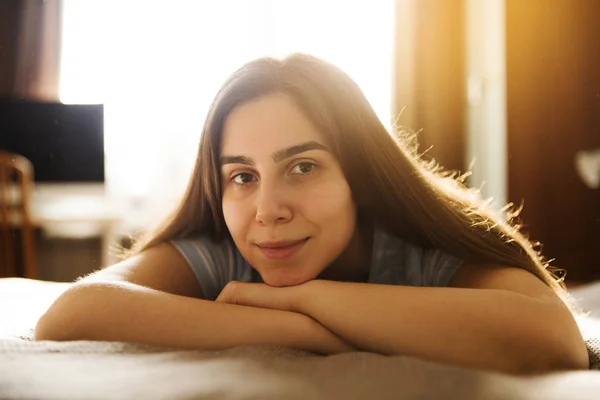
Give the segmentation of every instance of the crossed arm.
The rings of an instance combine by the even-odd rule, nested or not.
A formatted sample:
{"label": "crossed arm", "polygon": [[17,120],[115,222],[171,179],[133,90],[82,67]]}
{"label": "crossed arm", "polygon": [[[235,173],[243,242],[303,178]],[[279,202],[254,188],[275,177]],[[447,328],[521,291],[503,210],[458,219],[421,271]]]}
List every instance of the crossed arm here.
{"label": "crossed arm", "polygon": [[588,368],[588,355],[578,327],[570,311],[554,293],[535,276],[521,269],[478,265],[464,265],[456,273],[447,288],[397,286],[315,280],[298,286],[277,288],[261,284],[232,282],[223,291],[216,301],[227,303],[293,312],[309,316],[350,344],[360,349],[386,354],[409,355],[437,361],[514,373],[532,373],[552,370]]}

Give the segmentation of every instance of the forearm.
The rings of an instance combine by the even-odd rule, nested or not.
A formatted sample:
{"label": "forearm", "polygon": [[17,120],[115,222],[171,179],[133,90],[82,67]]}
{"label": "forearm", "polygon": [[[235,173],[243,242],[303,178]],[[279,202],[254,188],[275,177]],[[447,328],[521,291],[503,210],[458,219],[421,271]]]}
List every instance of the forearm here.
{"label": "forearm", "polygon": [[309,351],[328,354],[346,351],[350,349],[342,340],[311,318],[297,313],[226,304],[174,295],[123,282],[99,282],[75,286],[63,294],[40,320],[35,333],[36,340],[91,340],[137,342],[160,346],[198,349],[217,350],[246,345],[268,344],[285,346]]}
{"label": "forearm", "polygon": [[314,281],[307,288],[310,292],[299,305],[298,311],[312,317],[347,341],[363,349],[386,354],[403,354],[468,366],[495,369],[511,372],[522,372],[547,367],[551,369],[557,365],[547,365],[561,359],[571,342],[567,338],[578,336],[578,331],[566,336],[564,323],[557,330],[556,309],[534,299],[520,294],[502,290],[490,290],[447,288],[431,288],[345,283],[326,281]]}

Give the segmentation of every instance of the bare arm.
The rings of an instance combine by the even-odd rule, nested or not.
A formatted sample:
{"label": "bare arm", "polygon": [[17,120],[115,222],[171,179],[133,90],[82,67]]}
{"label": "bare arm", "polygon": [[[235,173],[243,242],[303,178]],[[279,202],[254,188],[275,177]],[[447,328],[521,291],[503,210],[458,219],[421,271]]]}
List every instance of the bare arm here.
{"label": "bare arm", "polygon": [[60,297],[38,323],[35,334],[36,340],[92,340],[138,342],[154,345],[184,348],[219,350],[243,345],[264,344],[279,345],[321,353],[336,353],[349,350],[340,339],[309,317],[296,313],[220,303],[171,294],[129,283],[117,282],[97,282],[77,284]]}
{"label": "bare arm", "polygon": [[58,298],[38,323],[35,333],[36,340],[95,340],[137,342],[162,346],[201,349],[222,349],[245,345],[262,344],[280,345],[320,353],[329,354],[352,350],[350,346],[310,317],[292,312],[218,303],[189,296],[203,297],[198,283],[182,257],[170,245],[149,250],[147,254],[100,272],[75,284]]}
{"label": "bare arm", "polygon": [[294,287],[274,288],[262,284],[234,283],[228,285],[217,301],[299,312],[315,319],[347,341],[363,349],[380,353],[409,355],[466,366],[490,369],[513,373],[534,373],[562,369],[588,369],[588,357],[584,343],[573,316],[559,298],[534,275],[521,269],[479,265],[465,265],[457,271],[448,287],[414,287],[314,280]]}
{"label": "bare arm", "polygon": [[314,318],[346,340],[364,349],[386,354],[404,354],[467,366],[520,374],[544,372],[554,370],[588,368],[585,346],[574,320],[558,301],[543,301],[513,291],[497,289],[441,288],[380,285],[325,281],[313,281],[306,289],[311,292],[306,301],[300,302],[299,311]]}

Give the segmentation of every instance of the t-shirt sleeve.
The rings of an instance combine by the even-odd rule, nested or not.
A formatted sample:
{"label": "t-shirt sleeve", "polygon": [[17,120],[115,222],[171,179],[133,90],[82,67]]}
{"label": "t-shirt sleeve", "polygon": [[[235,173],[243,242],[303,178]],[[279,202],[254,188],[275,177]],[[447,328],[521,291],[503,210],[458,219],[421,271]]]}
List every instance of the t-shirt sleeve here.
{"label": "t-shirt sleeve", "polygon": [[444,287],[448,285],[452,277],[456,271],[463,263],[463,261],[437,249],[423,249],[409,244],[405,244],[404,253],[404,262],[405,284],[413,286]]}
{"label": "t-shirt sleeve", "polygon": [[418,286],[442,287],[448,285],[451,278],[458,268],[463,264],[462,260],[454,257],[440,250],[432,249],[425,249],[378,230],[375,237],[372,268],[369,281],[373,283]]}
{"label": "t-shirt sleeve", "polygon": [[211,300],[215,300],[227,283],[233,280],[242,281],[250,281],[250,268],[230,242],[215,243],[208,237],[199,237],[195,238],[172,240],[171,242],[187,261],[196,277],[201,287],[205,299]]}
{"label": "t-shirt sleeve", "polygon": [[432,286],[441,287],[448,286],[450,280],[456,271],[463,263],[463,261],[439,250],[425,250],[422,261],[422,266],[423,286]]}

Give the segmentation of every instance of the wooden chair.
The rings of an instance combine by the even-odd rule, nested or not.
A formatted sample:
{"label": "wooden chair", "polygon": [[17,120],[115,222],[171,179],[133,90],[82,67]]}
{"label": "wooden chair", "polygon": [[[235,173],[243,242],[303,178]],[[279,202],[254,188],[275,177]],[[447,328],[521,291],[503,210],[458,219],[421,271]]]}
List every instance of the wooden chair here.
{"label": "wooden chair", "polygon": [[[22,275],[26,278],[37,279],[36,256],[34,233],[30,211],[33,181],[33,166],[29,160],[19,155],[13,154],[0,150],[0,277],[18,276]],[[20,260],[24,266],[20,274],[17,264]],[[15,239],[20,235],[20,243]]]}

